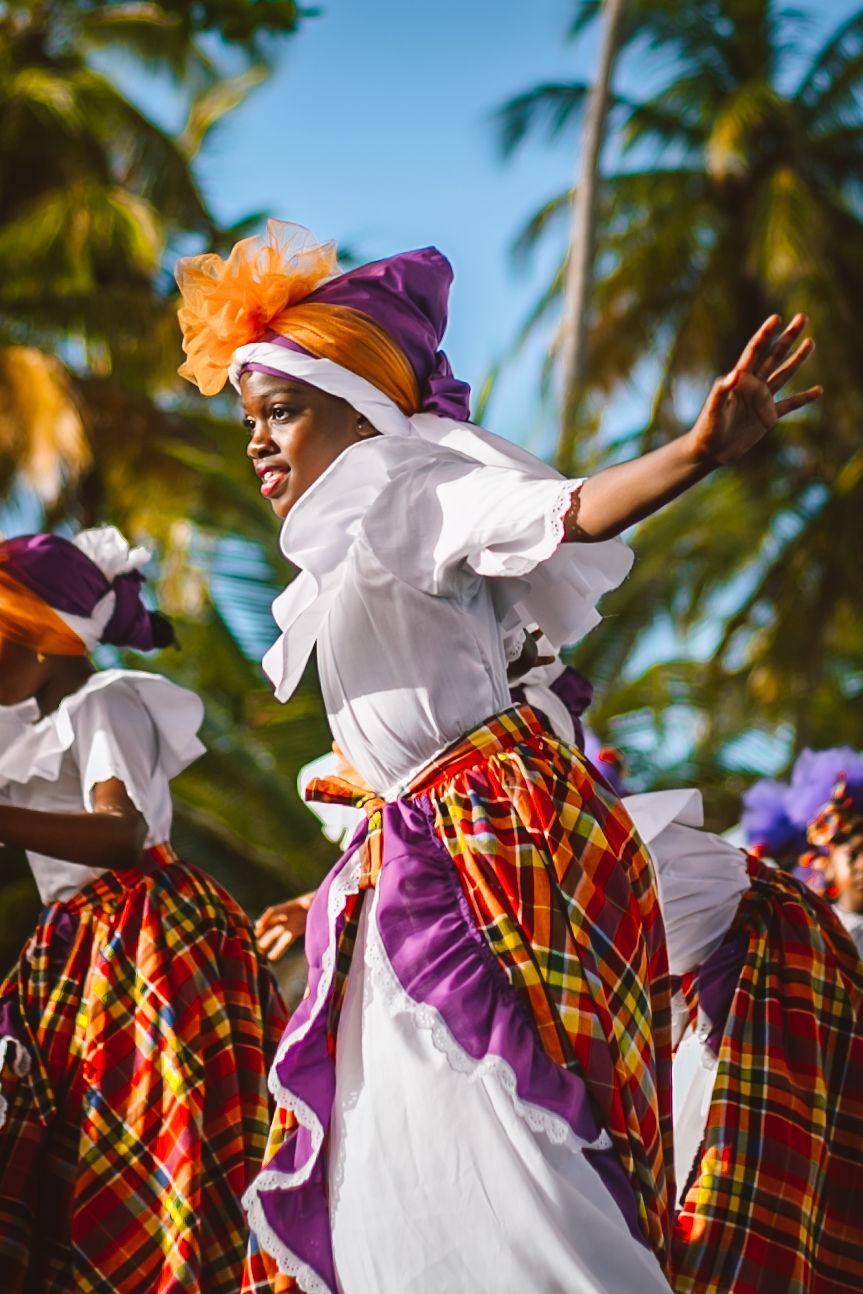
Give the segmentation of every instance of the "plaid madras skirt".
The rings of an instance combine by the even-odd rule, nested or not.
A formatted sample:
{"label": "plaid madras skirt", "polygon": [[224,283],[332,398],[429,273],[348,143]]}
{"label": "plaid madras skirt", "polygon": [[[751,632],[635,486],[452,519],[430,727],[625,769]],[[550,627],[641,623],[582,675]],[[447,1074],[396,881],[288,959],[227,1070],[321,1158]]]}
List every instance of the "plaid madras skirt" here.
{"label": "plaid madras skirt", "polygon": [[742,940],[743,960],[718,1052],[718,1069],[700,1157],[681,1203],[673,1246],[673,1287],[684,1294],[842,1294],[863,1290],[863,967],[850,940],[824,901],[791,877],[756,864],[751,891],[744,896],[727,940]]}
{"label": "plaid madras skirt", "polygon": [[[670,1081],[670,989],[663,929],[651,861],[621,803],[579,752],[551,735],[526,705],[491,718],[421,772],[405,793],[407,797],[427,796],[433,811],[435,833],[450,856],[477,929],[527,1007],[544,1051],[557,1063],[583,1075],[602,1127],[607,1129],[633,1189],[642,1235],[661,1261],[666,1262],[673,1200]],[[366,885],[373,885],[380,865],[379,800],[353,795],[347,783],[310,787],[317,798],[361,802],[371,819],[363,846]],[[253,1234],[245,1271],[244,1294],[295,1290]],[[349,915],[339,950],[334,1001],[338,1007],[349,968],[356,921]],[[288,1110],[277,1110],[264,1163],[269,1161],[297,1125]]]}
{"label": "plaid madras skirt", "polygon": [[0,1287],[13,1294],[237,1294],[247,1237],[240,1197],[263,1157],[269,1116],[265,1074],[287,1016],[268,972],[259,965],[250,924],[240,908],[214,881],[159,846],[149,851],[154,870],[104,874],[68,902],[47,907],[17,966],[0,988],[0,1061]]}

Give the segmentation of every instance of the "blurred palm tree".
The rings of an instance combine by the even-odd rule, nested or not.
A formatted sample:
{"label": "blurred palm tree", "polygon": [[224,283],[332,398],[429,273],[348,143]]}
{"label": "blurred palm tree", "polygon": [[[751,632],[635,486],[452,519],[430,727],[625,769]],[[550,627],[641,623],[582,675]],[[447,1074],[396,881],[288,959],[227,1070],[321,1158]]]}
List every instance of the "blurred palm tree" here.
{"label": "blurred palm tree", "polygon": [[[780,738],[783,750],[803,742],[860,744],[863,735],[857,699],[863,692],[863,565],[863,463],[858,338],[863,321],[863,9],[856,12],[811,51],[811,16],[761,0],[712,0],[708,3],[633,0],[625,18],[624,43],[637,62],[643,97],[615,93],[611,110],[610,165],[601,189],[595,283],[587,320],[589,404],[572,436],[572,460],[562,466],[583,469],[649,448],[684,429],[711,379],[729,367],[752,330],[770,312],[808,312],[819,347],[805,380],[824,382],[827,396],[813,412],[779,429],[731,472],[722,472],[638,529],[636,572],[605,604],[606,622],[579,650],[578,662],[598,683],[597,723],[617,716],[616,737],[647,753],[670,734],[678,756],[669,777],[696,777],[712,785],[714,802],[727,817],[742,781],[760,759],[756,736]],[[578,118],[589,87],[574,83],[540,85],[508,102],[499,116],[504,147],[512,150],[543,122],[553,137]],[[654,389],[643,424],[612,439],[602,421],[606,403],[635,377]],[[533,216],[516,245],[522,255],[564,224],[572,194],[558,195]],[[559,305],[565,257],[515,343],[550,324]],[[601,5],[593,0],[578,6],[573,34],[593,22]],[[685,641],[698,628],[697,650]]]}
{"label": "blurred palm tree", "polygon": [[[34,0],[0,6],[0,500],[27,490],[48,526],[113,521],[160,553],[159,600],[177,620],[184,650],[158,665],[206,698],[208,756],[177,782],[177,842],[222,876],[250,909],[312,883],[332,855],[294,791],[298,766],[329,743],[311,675],[288,713],[278,713],[251,657],[274,632],[267,608],[278,583],[264,555],[275,543],[275,527],[240,453],[227,401],[209,408],[176,374],[179,355],[175,292],[168,267],[179,249],[230,244],[244,228],[219,229],[196,183],[193,162],[212,129],[266,76],[270,37],[293,32],[303,13],[292,0],[261,5],[251,0],[203,0],[199,3],[96,3],[91,0]],[[176,134],[163,129],[122,87],[138,77],[169,78],[185,106],[185,126]],[[220,578],[222,597],[213,598],[213,583]]]}

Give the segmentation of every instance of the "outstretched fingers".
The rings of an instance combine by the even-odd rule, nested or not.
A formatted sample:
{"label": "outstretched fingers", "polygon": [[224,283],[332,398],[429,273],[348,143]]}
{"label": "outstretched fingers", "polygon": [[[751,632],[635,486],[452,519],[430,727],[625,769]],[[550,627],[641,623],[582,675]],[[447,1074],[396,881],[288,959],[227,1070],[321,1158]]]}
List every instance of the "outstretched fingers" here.
{"label": "outstretched fingers", "polygon": [[815,348],[815,343],[811,338],[807,338],[801,343],[790,357],[771,372],[764,379],[771,392],[775,393],[781,389],[811,354]]}
{"label": "outstretched fingers", "polygon": [[752,336],[743,351],[735,367],[741,371],[754,372],[771,348],[771,340],[781,322],[781,318],[777,313],[767,319]]}
{"label": "outstretched fingers", "polygon": [[823,395],[823,386],[817,385],[776,402],[775,406],[777,417],[781,418],[789,413],[812,403]]}
{"label": "outstretched fingers", "polygon": [[754,373],[766,382],[770,376],[790,352],[808,323],[807,315],[798,312],[767,350],[762,353]]}
{"label": "outstretched fingers", "polygon": [[277,961],[295,941],[297,933],[286,924],[274,924],[256,940],[259,951],[266,954],[269,961]]}

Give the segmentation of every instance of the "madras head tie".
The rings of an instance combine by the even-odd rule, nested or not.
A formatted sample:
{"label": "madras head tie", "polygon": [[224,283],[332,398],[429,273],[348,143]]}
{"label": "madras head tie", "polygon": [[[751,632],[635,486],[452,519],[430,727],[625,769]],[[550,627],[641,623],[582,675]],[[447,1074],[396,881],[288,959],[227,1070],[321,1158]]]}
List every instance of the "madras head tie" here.
{"label": "madras head tie", "polygon": [[335,777],[312,778],[304,790],[306,801],[339,804],[363,810],[367,817],[367,835],[360,849],[360,869],[359,886],[360,890],[372,889],[376,887],[380,874],[383,860],[382,811],[385,801],[369,788],[352,782],[345,778]]}

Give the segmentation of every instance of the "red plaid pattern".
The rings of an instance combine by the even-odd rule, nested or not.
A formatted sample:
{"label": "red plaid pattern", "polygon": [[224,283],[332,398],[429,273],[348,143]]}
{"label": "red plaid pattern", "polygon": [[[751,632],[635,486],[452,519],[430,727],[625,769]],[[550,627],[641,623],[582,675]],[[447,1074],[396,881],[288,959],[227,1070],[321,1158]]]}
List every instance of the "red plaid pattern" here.
{"label": "red plaid pattern", "polygon": [[863,1038],[861,1034],[863,967],[850,940],[824,901],[790,876],[756,864],[751,891],[743,899],[730,937],[748,936],[748,945],[720,1046],[717,1075],[698,1167],[685,1195],[677,1223],[672,1256],[673,1284],[682,1294],[858,1294],[863,1287]]}
{"label": "red plaid pattern", "polygon": [[644,1235],[664,1263],[670,1230],[670,1201],[673,1197],[670,1094],[670,988],[663,928],[651,861],[622,805],[579,753],[546,731],[526,705],[494,717],[421,774],[410,793],[428,792],[435,808],[437,833],[451,855],[477,925],[511,982],[523,994],[547,1055],[582,1074],[632,1184]]}
{"label": "red plaid pattern", "polygon": [[[663,929],[652,865],[622,805],[577,751],[548,734],[528,706],[495,716],[421,772],[405,794],[428,796],[434,809],[436,832],[450,855],[478,927],[514,987],[522,994],[548,1056],[582,1075],[630,1179],[645,1237],[661,1261],[666,1262],[673,1191],[670,1091],[670,987]],[[335,779],[314,784],[314,797],[364,805],[371,819],[361,862],[364,877],[373,885],[380,854],[378,800]],[[252,1236],[245,1269],[243,1294],[296,1290]],[[338,951],[336,1004],[353,949],[353,923],[348,919]],[[292,1116],[280,1108],[273,1123],[266,1159],[274,1155],[295,1124]],[[329,1020],[332,1031],[337,1027],[337,1004]]]}
{"label": "red plaid pattern", "polygon": [[239,1198],[257,1169],[265,1146],[269,1108],[264,1078],[287,1016],[267,972],[259,965],[249,921],[217,883],[161,848],[150,851],[155,870],[105,874],[67,903],[47,908],[16,968],[0,988],[0,1002],[17,1022],[30,1062],[29,1075],[15,1074],[10,1048],[0,1079],[8,1110],[0,1135],[0,1256],[6,1294],[237,1294],[247,1233]]}

